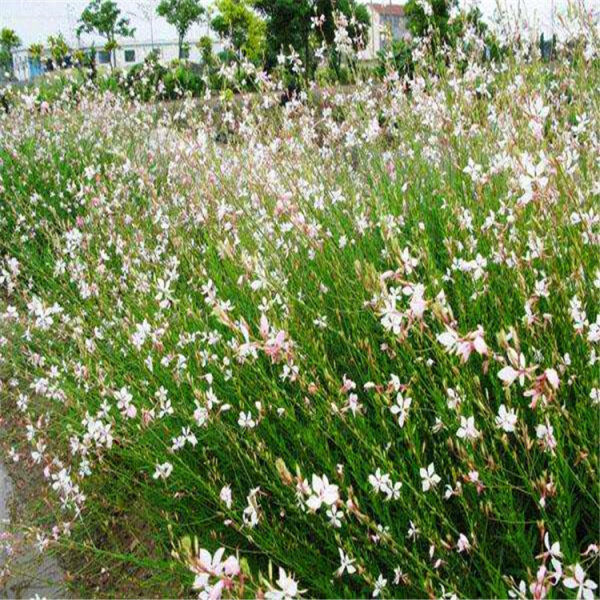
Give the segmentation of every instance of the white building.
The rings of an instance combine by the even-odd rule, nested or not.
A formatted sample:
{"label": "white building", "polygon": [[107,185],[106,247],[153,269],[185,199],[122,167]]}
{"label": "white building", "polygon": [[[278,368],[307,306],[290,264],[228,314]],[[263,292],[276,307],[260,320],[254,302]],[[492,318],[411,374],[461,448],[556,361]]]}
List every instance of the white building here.
{"label": "white building", "polygon": [[29,81],[34,75],[37,75],[37,68],[34,61],[30,57],[29,52],[24,48],[21,47],[12,51],[13,67],[13,74],[18,81]]}
{"label": "white building", "polygon": [[[159,53],[159,60],[162,64],[166,65],[179,57],[178,41],[147,41],[125,40],[119,42],[119,47],[116,51],[116,68],[126,69],[137,63],[141,63],[154,50]],[[41,65],[36,61],[32,60],[27,49],[22,47],[13,51],[13,57],[14,75],[18,81],[29,81],[46,71],[46,66],[50,53],[45,49]],[[196,46],[197,40],[189,40],[184,49],[184,58],[197,63],[201,62],[200,50]],[[100,67],[110,67],[110,54],[103,50],[101,46],[96,46],[96,64]],[[222,49],[220,42],[213,39],[213,51],[217,53]],[[83,47],[79,50],[89,51],[91,47]],[[66,65],[71,64],[69,58]]]}
{"label": "white building", "polygon": [[[143,61],[153,50],[158,52],[161,64],[167,64],[174,60],[179,58],[179,50],[177,41],[159,41],[149,42],[131,41],[129,42],[121,42],[119,47],[116,51],[116,66],[119,68],[126,68]],[[195,62],[201,62],[201,55],[197,45],[197,40],[191,40],[184,46],[184,54],[183,58]],[[97,64],[101,65],[105,64],[110,66],[110,57],[108,53],[98,48],[96,58]],[[220,50],[218,42],[213,39],[213,49],[216,53]]]}
{"label": "white building", "polygon": [[369,11],[371,22],[368,43],[363,53],[364,59],[372,59],[376,58],[378,52],[392,39],[402,39],[410,36],[406,23],[406,19],[403,6],[398,4],[369,2],[365,5]]}

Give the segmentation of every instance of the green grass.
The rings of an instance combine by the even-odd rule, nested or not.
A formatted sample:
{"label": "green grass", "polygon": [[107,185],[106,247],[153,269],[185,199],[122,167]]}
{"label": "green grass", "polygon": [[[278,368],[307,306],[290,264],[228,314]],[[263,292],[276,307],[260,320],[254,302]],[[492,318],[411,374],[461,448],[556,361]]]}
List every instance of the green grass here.
{"label": "green grass", "polygon": [[[79,491],[44,488],[44,510],[37,533],[70,522],[70,534],[50,543],[49,549],[69,550],[74,587],[82,595],[189,596],[194,577],[185,549],[189,537],[211,552],[222,546],[241,560],[243,571],[227,594],[253,596],[275,584],[278,566],[293,574],[309,597],[370,597],[380,573],[387,581],[383,597],[439,596],[449,591],[465,597],[503,597],[523,579],[529,587],[542,563],[553,571],[542,537],[559,543],[566,578],[577,562],[597,581],[597,554],[581,555],[598,537],[598,405],[599,371],[594,324],[600,311],[600,266],[598,210],[599,60],[574,60],[564,56],[551,63],[507,57],[505,64],[473,64],[466,73],[452,66],[438,78],[421,72],[410,94],[366,82],[350,93],[288,108],[260,104],[266,96],[278,101],[274,88],[224,108],[218,117],[195,102],[182,103],[183,120],[162,108],[95,92],[53,104],[46,115],[19,105],[0,119],[0,225],[3,281],[1,362],[3,407],[14,423],[11,443],[31,470],[56,474],[64,467]],[[297,485],[317,474],[338,486],[341,528],[331,527],[324,506],[312,512]],[[446,351],[438,338],[448,325],[462,337],[482,326],[488,353],[474,352],[465,362]],[[498,376],[514,351],[538,369],[524,385],[504,385]],[[547,183],[520,205],[526,155],[536,163],[545,155]],[[368,477],[380,469],[402,485],[398,500],[374,492]],[[397,308],[403,315],[400,333],[386,330],[382,312],[394,286],[399,288]],[[413,400],[402,428],[390,410],[396,399],[393,375]],[[537,381],[545,396],[532,409],[525,393],[548,368],[561,379],[557,389],[544,380]],[[111,427],[112,446],[93,441],[84,422],[93,418]],[[515,410],[519,420],[512,434],[495,426],[500,404]],[[410,294],[420,284],[427,304],[422,320],[410,313]],[[136,417],[122,416],[114,393],[125,386],[131,395]],[[344,376],[353,381],[362,410],[353,416],[342,388]],[[243,524],[248,493],[257,486],[258,524]],[[265,351],[265,340],[283,330],[287,346],[272,360]],[[457,437],[462,417],[474,417],[479,436],[474,442]],[[433,462],[441,482],[424,493],[419,472]],[[552,425],[557,448],[548,452],[535,432],[542,424]],[[30,302],[62,308],[45,328]],[[336,577],[340,549],[355,560],[356,573]],[[549,109],[536,136],[530,107],[537,98]],[[544,583],[551,598],[577,593],[547,575]],[[198,441],[173,452],[170,445],[186,426]],[[577,296],[588,321],[576,331],[570,302]],[[201,427],[193,414],[210,403],[210,389],[219,400]],[[137,349],[131,336],[145,320],[153,332]],[[471,159],[481,166],[487,181],[475,182],[464,170]],[[163,416],[156,393],[164,388],[174,411]],[[153,478],[156,466],[168,462],[174,467],[167,480]],[[237,424],[240,413],[250,411],[257,426],[245,430]],[[448,406],[449,387],[463,398],[457,409]],[[233,491],[231,508],[219,498],[225,484]],[[30,454],[38,442],[45,445],[39,465]],[[468,537],[469,550],[457,552],[459,535]],[[26,409],[16,407],[19,392],[29,397]],[[528,301],[536,318],[529,325],[524,318]],[[581,131],[572,130],[577,116],[588,121]],[[9,259],[17,259],[20,271],[9,275]],[[261,314],[273,329],[261,336]],[[411,523],[420,530],[416,540],[407,536]],[[168,295],[161,295],[161,281],[170,281]],[[91,474],[80,474],[84,454]],[[8,318],[7,306],[16,307],[17,319]],[[535,289],[545,279],[547,298]],[[482,84],[491,96],[476,98]],[[477,470],[481,488],[468,478]],[[396,567],[406,576],[394,584]],[[458,492],[445,499],[446,485]]]}

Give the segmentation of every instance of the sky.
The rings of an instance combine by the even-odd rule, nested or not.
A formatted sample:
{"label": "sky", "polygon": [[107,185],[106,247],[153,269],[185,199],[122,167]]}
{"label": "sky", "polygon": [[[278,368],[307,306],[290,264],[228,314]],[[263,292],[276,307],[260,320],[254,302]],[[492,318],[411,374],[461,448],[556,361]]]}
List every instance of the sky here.
{"label": "sky", "polygon": [[[75,45],[74,31],[79,16],[90,0],[0,0],[0,28],[7,27],[15,30],[25,46],[35,42],[44,42],[49,35],[62,33],[71,45]],[[158,0],[117,0],[121,9],[130,19],[132,25],[136,27],[136,39],[140,41],[149,41],[153,30],[154,41],[174,41],[176,37],[174,29],[152,11],[153,17],[152,30],[149,22],[142,15],[141,6],[156,6]],[[567,0],[501,0],[502,5],[514,10],[518,7],[526,14],[529,20],[539,22],[543,30],[551,33],[552,27],[551,15],[553,6],[559,11],[566,9]],[[491,19],[498,0],[467,0],[472,4],[478,4],[485,16]],[[195,26],[188,36],[193,39],[207,34],[207,24]],[[83,45],[99,40],[90,36],[82,36]],[[585,0],[588,6],[600,5],[600,0]],[[403,4],[401,0],[394,0],[394,3]],[[377,0],[382,3],[389,0]]]}

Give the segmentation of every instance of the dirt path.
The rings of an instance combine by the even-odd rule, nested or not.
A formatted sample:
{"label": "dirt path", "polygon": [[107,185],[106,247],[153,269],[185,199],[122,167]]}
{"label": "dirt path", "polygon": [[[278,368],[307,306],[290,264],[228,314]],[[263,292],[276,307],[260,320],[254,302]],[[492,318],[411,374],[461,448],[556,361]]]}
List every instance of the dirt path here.
{"label": "dirt path", "polygon": [[13,496],[14,488],[12,481],[4,466],[0,461],[0,573],[6,568],[10,571],[6,580],[0,578],[0,598],[30,598],[34,597],[61,598],[65,597],[66,591],[63,582],[63,573],[57,561],[52,557],[39,553],[32,544],[25,541],[22,535],[18,533],[18,525],[15,521],[14,503],[19,499]]}

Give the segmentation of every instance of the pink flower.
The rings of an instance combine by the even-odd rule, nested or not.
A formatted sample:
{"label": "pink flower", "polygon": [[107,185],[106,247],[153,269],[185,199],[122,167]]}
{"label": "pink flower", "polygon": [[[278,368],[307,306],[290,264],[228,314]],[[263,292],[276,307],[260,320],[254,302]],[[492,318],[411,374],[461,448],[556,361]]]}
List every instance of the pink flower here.
{"label": "pink flower", "polygon": [[516,370],[511,366],[507,366],[499,371],[498,376],[508,387],[520,376],[520,371]]}
{"label": "pink flower", "polygon": [[546,580],[547,569],[543,564],[538,570],[535,580],[529,585],[534,600],[542,600],[546,597],[548,590],[548,584]]}
{"label": "pink flower", "polygon": [[498,376],[503,382],[505,385],[510,386],[518,378],[521,386],[523,386],[526,378],[530,379],[537,368],[537,366],[529,367],[526,366],[526,360],[523,353],[517,356],[517,353],[512,348],[508,348],[508,357],[511,364],[505,367],[499,371]]}
{"label": "pink flower", "polygon": [[[200,590],[207,594],[209,600],[218,600],[221,596],[224,589],[230,589],[233,584],[233,580],[240,572],[239,562],[235,556],[231,555],[224,561],[222,560],[226,548],[219,548],[213,555],[205,549],[201,549],[198,556],[190,565],[192,572],[196,574],[193,589]],[[217,581],[213,580],[217,577]]]}
{"label": "pink flower", "polygon": [[265,344],[264,348],[265,352],[272,360],[274,363],[278,360],[284,344],[285,340],[286,333],[282,330],[277,333],[275,337],[269,338]]}
{"label": "pink flower", "polygon": [[467,334],[463,337],[460,337],[457,332],[448,327],[445,332],[437,336],[437,340],[445,347],[447,352],[459,356],[464,364],[466,363],[473,351],[477,352],[480,356],[487,356],[489,352],[487,345],[484,339],[484,331],[482,327],[478,325],[477,329]]}
{"label": "pink flower", "polygon": [[262,313],[260,320],[260,326],[259,330],[260,334],[263,339],[267,339],[269,332],[269,324],[267,319],[265,315],[263,314]]}
{"label": "pink flower", "polygon": [[555,369],[549,368],[544,371],[544,374],[548,382],[555,390],[558,389],[560,381],[557,373]]}
{"label": "pink flower", "polygon": [[468,539],[465,535],[461,533],[457,542],[457,550],[459,553],[466,552],[464,551],[469,552],[471,548],[471,545]]}
{"label": "pink flower", "polygon": [[340,389],[341,394],[342,393],[346,393],[356,388],[356,383],[350,379],[348,379],[345,373],[343,376],[343,384]]}

